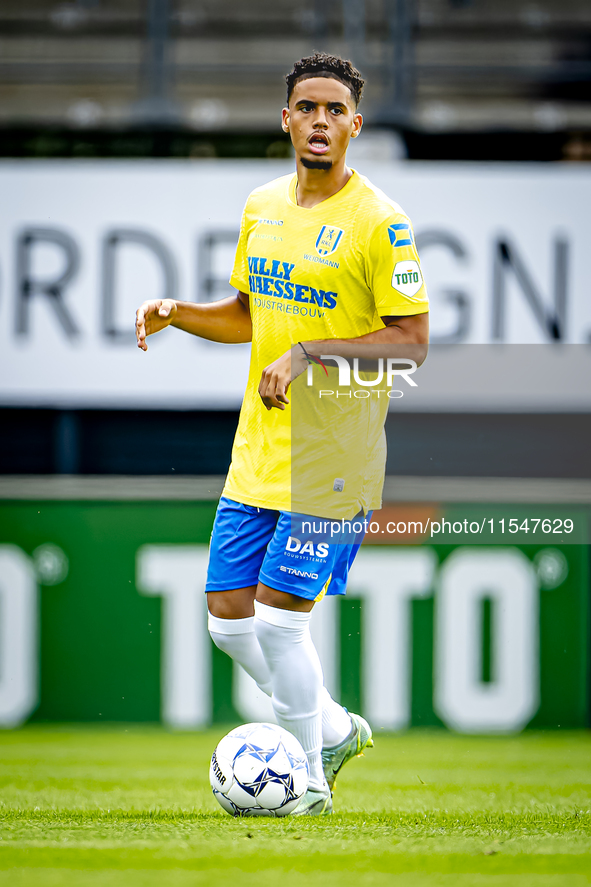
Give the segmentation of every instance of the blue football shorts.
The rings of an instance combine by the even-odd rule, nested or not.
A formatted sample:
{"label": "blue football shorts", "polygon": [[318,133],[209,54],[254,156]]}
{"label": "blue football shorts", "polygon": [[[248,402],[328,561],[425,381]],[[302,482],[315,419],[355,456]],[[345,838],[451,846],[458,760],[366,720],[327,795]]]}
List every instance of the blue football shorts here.
{"label": "blue football shorts", "polygon": [[364,516],[362,512],[349,521],[333,522],[314,517],[250,506],[222,497],[218,506],[211,538],[206,592],[223,591],[258,585],[259,581],[271,588],[317,602],[326,594],[333,595],[345,594],[348,573],[363,539],[367,525],[371,519],[371,512]]}

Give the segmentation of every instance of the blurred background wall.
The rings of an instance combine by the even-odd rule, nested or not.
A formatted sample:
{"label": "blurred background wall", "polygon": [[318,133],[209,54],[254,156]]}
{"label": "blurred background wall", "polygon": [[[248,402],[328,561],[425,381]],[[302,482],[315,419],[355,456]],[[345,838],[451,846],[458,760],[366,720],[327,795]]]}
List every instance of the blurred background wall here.
{"label": "blurred background wall", "polygon": [[[283,0],[194,2],[115,0],[4,0],[0,9],[0,501],[2,537],[0,589],[9,617],[1,622],[0,716],[7,725],[27,718],[153,720],[188,726],[236,716],[239,699],[250,698],[240,717],[265,712],[209,646],[189,576],[199,570],[234,435],[249,349],[196,343],[171,330],[144,355],[133,349],[133,313],[142,299],[164,295],[203,302],[225,295],[242,205],[251,188],[293,168],[291,145],[279,128],[285,75],[294,60],[319,48],[350,57],[367,79],[363,137],[351,146],[351,163],[402,204],[413,220],[432,302],[432,336],[441,348],[503,345],[554,348],[556,374],[537,375],[525,350],[519,353],[520,372],[533,380],[520,401],[456,396],[422,406],[407,399],[390,414],[387,501],[403,518],[426,506],[445,512],[493,502],[507,518],[536,503],[558,520],[571,514],[587,522],[591,495],[588,350],[591,339],[591,272],[587,258],[591,188],[591,6],[583,0],[304,0],[296,6]],[[423,561],[401,563],[404,607],[389,611],[389,635],[373,645],[385,655],[390,637],[402,656],[388,665],[398,682],[385,688],[391,707],[372,709],[367,656],[372,643],[362,623],[381,587],[376,559],[365,570],[375,584],[341,603],[335,629],[317,628],[333,690],[387,727],[444,723],[465,730],[589,724],[589,558],[585,532],[574,546],[559,538],[521,539],[516,556],[502,563],[495,588],[480,588],[470,624],[479,638],[472,683],[455,708],[437,682],[437,597],[453,547],[425,545]],[[522,590],[522,635],[510,641],[495,613],[516,583]],[[166,592],[167,557],[139,551],[182,544],[191,548]],[[499,680],[496,715],[476,723],[464,714],[493,692]],[[517,697],[501,678],[521,667]],[[518,647],[530,650],[528,664],[512,659]],[[195,634],[178,641],[183,625],[192,622]],[[486,566],[472,557],[470,570],[478,577]]]}

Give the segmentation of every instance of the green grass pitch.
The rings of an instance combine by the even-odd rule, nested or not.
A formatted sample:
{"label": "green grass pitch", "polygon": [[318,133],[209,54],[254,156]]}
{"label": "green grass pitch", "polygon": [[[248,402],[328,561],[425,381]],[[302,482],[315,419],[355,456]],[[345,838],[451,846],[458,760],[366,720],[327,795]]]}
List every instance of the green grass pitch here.
{"label": "green grass pitch", "polygon": [[171,733],[161,729],[127,726],[108,728],[35,726],[0,734],[0,884],[15,887],[183,887],[210,884],[219,887],[333,887],[337,885],[423,887],[478,885],[537,887],[577,887],[591,883],[591,735],[587,733],[532,733],[513,738],[467,738],[439,732],[411,732],[399,735],[377,733],[375,749],[347,765],[337,782],[333,817],[233,820],[219,809],[208,786],[208,758],[225,729],[196,733]]}

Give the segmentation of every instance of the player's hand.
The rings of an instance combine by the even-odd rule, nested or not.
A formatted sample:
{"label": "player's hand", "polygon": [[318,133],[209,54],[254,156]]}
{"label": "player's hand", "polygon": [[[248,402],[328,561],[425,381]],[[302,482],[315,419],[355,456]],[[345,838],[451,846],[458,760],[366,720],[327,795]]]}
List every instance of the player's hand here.
{"label": "player's hand", "polygon": [[291,382],[307,368],[307,361],[300,346],[296,345],[267,367],[263,371],[258,389],[259,394],[267,410],[274,408],[284,410],[289,401],[287,397],[287,392]]}
{"label": "player's hand", "polygon": [[163,329],[171,323],[177,312],[176,302],[170,298],[163,300],[153,300],[144,302],[136,312],[136,336],[138,348],[147,351],[148,347],[146,341],[146,337]]}

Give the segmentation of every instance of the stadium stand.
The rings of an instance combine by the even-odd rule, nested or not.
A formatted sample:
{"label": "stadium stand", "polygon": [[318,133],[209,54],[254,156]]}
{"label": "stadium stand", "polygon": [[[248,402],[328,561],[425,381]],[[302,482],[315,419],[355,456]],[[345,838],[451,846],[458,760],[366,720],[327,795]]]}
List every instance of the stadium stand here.
{"label": "stadium stand", "polygon": [[[507,0],[305,0],[295,6],[283,0],[253,0],[247,4],[232,0],[147,0],[73,0],[69,2],[4,0],[0,9],[0,156],[212,156],[233,153],[285,156],[289,149],[277,131],[277,107],[283,99],[282,75],[294,58],[320,47],[350,56],[369,79],[364,111],[367,124],[402,130],[410,157],[498,159],[584,159],[589,153],[591,122],[591,6],[584,0],[513,2]],[[224,133],[244,138],[223,139]]]}

